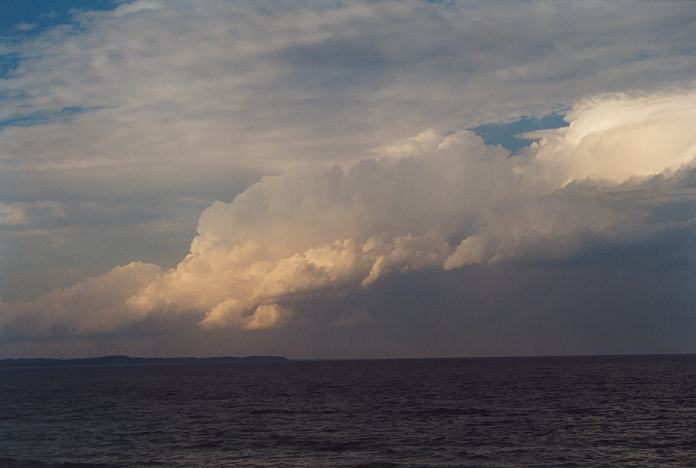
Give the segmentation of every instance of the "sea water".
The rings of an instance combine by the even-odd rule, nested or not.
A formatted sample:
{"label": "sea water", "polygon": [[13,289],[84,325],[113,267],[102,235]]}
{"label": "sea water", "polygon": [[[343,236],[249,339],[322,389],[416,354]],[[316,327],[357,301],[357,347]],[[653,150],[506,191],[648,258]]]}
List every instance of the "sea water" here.
{"label": "sea water", "polygon": [[696,466],[696,356],[618,356],[612,357],[506,358],[407,360],[328,361],[215,365],[160,365],[0,369],[0,466],[363,466],[651,466]]}

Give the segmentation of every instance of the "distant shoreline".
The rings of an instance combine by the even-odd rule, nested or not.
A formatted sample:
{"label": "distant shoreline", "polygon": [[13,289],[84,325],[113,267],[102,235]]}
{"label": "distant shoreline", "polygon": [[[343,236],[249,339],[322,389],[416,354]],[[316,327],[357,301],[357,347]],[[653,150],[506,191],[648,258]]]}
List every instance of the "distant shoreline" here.
{"label": "distant shoreline", "polygon": [[69,358],[65,359],[55,358],[18,358],[0,359],[0,368],[17,367],[57,367],[80,366],[116,366],[139,365],[159,365],[164,364],[171,365],[200,364],[246,364],[269,363],[278,363],[289,362],[288,358],[281,356],[255,356],[233,357],[227,356],[217,357],[133,357],[122,355],[107,356],[84,358]]}
{"label": "distant shoreline", "polygon": [[6,358],[0,359],[0,368],[42,367],[117,366],[164,365],[205,365],[228,364],[271,364],[307,362],[395,361],[436,361],[467,360],[478,361],[503,360],[526,361],[543,359],[548,360],[605,359],[645,358],[696,357],[696,353],[650,353],[648,354],[588,354],[566,355],[529,355],[507,356],[414,357],[364,358],[290,358],[283,356],[265,355],[205,357],[134,357],[123,355],[113,355],[83,358]]}

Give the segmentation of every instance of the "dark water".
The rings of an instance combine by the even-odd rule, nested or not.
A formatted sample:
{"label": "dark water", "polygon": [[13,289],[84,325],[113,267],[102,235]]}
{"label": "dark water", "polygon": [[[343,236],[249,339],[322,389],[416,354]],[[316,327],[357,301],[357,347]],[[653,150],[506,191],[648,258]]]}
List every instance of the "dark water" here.
{"label": "dark water", "polygon": [[574,466],[696,466],[696,356],[657,356],[649,357],[537,358],[317,362],[293,362],[286,364],[42,368],[0,369],[0,466],[42,466],[58,464],[86,464],[128,466]]}

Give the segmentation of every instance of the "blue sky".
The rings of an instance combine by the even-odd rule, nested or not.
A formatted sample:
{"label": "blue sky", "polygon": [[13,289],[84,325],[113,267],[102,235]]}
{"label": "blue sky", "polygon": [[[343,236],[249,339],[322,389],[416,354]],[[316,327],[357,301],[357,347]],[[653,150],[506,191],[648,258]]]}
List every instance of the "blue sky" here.
{"label": "blue sky", "polygon": [[526,116],[507,122],[501,122],[487,123],[471,129],[482,137],[487,144],[496,145],[500,145],[514,152],[530,144],[530,140],[521,137],[522,134],[533,131],[547,129],[563,127],[568,125],[560,114],[553,113],[542,117]]}
{"label": "blue sky", "polygon": [[[39,35],[53,28],[63,25],[75,25],[75,12],[84,11],[107,10],[115,8],[120,2],[113,0],[57,0],[53,1],[35,0],[25,0],[16,2],[6,1],[0,3],[0,42],[11,50],[13,45],[35,35]],[[17,67],[20,61],[20,54],[16,52],[0,53],[0,79]]]}
{"label": "blue sky", "polygon": [[0,4],[0,36],[5,40],[20,40],[28,35],[37,34],[59,25],[74,23],[74,12],[79,11],[107,10],[115,8],[120,2],[116,0],[23,0],[18,2],[5,1]]}

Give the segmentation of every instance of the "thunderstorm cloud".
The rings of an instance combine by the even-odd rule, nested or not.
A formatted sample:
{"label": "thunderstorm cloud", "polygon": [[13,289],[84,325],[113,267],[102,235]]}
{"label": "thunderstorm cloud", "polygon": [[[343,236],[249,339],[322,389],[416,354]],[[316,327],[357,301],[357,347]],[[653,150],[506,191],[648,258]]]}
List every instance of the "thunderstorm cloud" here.
{"label": "thunderstorm cloud", "polygon": [[[21,17],[0,39],[0,355],[126,353],[189,354],[274,352],[299,356],[366,356],[693,350],[696,296],[693,291],[696,178],[696,8],[689,2],[407,1],[291,2],[117,0],[108,8]],[[509,135],[530,144],[512,149],[476,130],[550,118],[566,122]]]}
{"label": "thunderstorm cloud", "polygon": [[[644,241],[671,231],[693,231],[696,211],[692,161],[696,158],[696,93],[640,96],[610,95],[578,102],[566,116],[569,126],[537,133],[538,140],[522,154],[512,155],[502,147],[486,145],[478,136],[466,130],[444,134],[429,129],[414,137],[376,150],[385,155],[352,163],[300,170],[262,178],[227,203],[217,201],[202,213],[188,254],[170,270],[138,261],[65,289],[53,291],[32,301],[3,304],[3,326],[16,332],[37,333],[58,329],[77,334],[111,331],[163,314],[194,315],[203,327],[228,326],[251,330],[281,326],[299,312],[288,305],[293,297],[318,295],[330,288],[370,288],[385,275],[429,269],[452,270],[470,265],[505,262],[540,263],[565,260],[605,245]],[[661,214],[667,210],[675,214],[666,220]]]}

